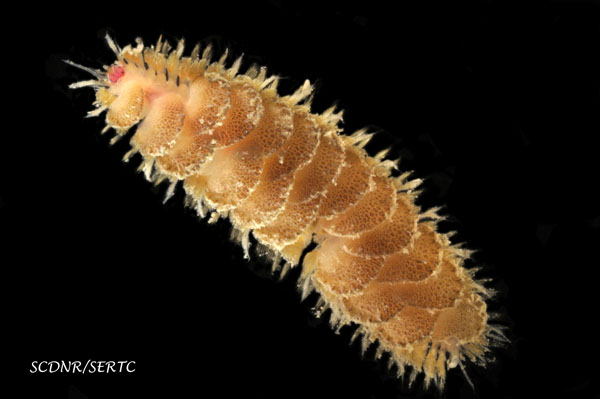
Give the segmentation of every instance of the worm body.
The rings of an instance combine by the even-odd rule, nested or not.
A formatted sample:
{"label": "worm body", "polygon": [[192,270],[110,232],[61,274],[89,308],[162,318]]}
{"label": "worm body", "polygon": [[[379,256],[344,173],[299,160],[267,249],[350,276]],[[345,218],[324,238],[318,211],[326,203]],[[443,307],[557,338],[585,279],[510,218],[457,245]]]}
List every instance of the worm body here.
{"label": "worm body", "polygon": [[[265,68],[253,66],[240,74],[241,58],[226,68],[226,54],[213,63],[210,49],[193,48],[190,56],[183,56],[183,40],[173,49],[161,39],[155,46],[146,46],[138,38],[137,45],[120,48],[107,35],[107,41],[118,59],[103,71],[88,69],[97,79],[74,83],[71,87],[93,87],[96,91],[96,109],[88,114],[95,117],[106,111],[106,126],[116,131],[115,141],[137,125],[126,160],[137,152],[144,158],[141,167],[147,179],[156,183],[169,180],[168,198],[181,180],[190,204],[211,221],[228,217],[247,257],[252,236],[271,257],[275,269],[283,265],[282,273],[293,267],[302,266],[299,284],[303,298],[313,291],[319,293],[318,313],[330,309],[333,328],[354,324],[366,347],[376,342],[378,356],[387,352],[399,375],[410,372],[409,382],[422,372],[426,386],[432,382],[443,388],[447,370],[462,365],[465,358],[483,363],[493,338],[502,338],[502,332],[490,324],[485,299],[490,294],[462,264],[470,252],[450,243],[449,234],[438,233],[436,223],[440,218],[434,209],[422,211],[415,204],[419,179],[409,179],[409,173],[392,176],[397,163],[385,159],[385,152],[370,157],[364,149],[371,135],[363,130],[345,136],[339,126],[342,116],[333,107],[318,115],[310,111],[311,84],[307,81],[294,93],[283,97],[277,93],[277,76],[268,76]],[[307,246],[314,241],[318,245],[301,260]]]}

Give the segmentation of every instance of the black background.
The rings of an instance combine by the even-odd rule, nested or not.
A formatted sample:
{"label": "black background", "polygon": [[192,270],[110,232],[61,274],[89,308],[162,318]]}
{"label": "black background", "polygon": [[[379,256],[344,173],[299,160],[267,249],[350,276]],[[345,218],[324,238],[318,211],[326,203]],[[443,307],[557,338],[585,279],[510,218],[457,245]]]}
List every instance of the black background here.
{"label": "black background", "polygon": [[[441,228],[460,231],[455,238],[478,250],[469,266],[484,265],[481,277],[492,277],[500,293],[492,308],[510,329],[511,346],[496,352],[497,362],[487,368],[466,368],[477,389],[474,394],[458,370],[449,373],[446,397],[508,398],[537,396],[598,397],[597,279],[599,235],[597,135],[600,131],[600,8],[591,1],[516,2],[492,1],[348,5],[271,1],[206,5],[202,2],[108,3],[95,6],[42,6],[5,16],[18,27],[5,34],[5,95],[0,196],[6,329],[13,333],[5,345],[17,360],[6,362],[18,385],[18,397],[101,398],[163,397],[334,398],[396,398],[435,397],[434,392],[396,382],[370,352],[362,360],[358,344],[349,345],[350,331],[336,335],[310,312],[314,297],[301,304],[295,286],[298,270],[280,284],[268,275],[266,264],[258,257],[247,263],[240,248],[229,240],[228,222],[209,226],[184,205],[181,191],[164,206],[161,201],[165,187],[154,188],[135,172],[139,158],[126,165],[119,160],[127,149],[127,139],[109,148],[109,134],[101,137],[102,118],[83,119],[93,100],[93,90],[68,91],[68,83],[88,78],[85,73],[58,62],[63,57],[95,68],[114,60],[102,37],[107,30],[122,46],[138,36],[151,43],[161,34],[172,41],[185,36],[189,44],[213,42],[218,53],[228,47],[234,56],[245,54],[246,66],[255,61],[284,78],[279,93],[290,93],[307,78],[316,83],[315,112],[335,103],[346,110],[344,128],[349,132],[367,126],[379,133],[368,149],[373,153],[391,145],[391,158],[401,157],[400,168],[426,179],[421,206],[443,205],[450,218]],[[32,360],[136,360],[135,373],[80,375],[29,373]]]}

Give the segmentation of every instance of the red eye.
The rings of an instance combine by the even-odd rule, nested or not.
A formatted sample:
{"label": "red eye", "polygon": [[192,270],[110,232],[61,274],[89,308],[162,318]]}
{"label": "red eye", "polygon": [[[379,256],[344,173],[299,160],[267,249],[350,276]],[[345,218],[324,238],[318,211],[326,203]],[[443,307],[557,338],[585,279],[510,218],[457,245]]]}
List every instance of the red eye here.
{"label": "red eye", "polygon": [[112,83],[117,83],[120,78],[125,75],[125,71],[123,67],[119,66],[114,66],[110,72],[109,73],[109,78]]}

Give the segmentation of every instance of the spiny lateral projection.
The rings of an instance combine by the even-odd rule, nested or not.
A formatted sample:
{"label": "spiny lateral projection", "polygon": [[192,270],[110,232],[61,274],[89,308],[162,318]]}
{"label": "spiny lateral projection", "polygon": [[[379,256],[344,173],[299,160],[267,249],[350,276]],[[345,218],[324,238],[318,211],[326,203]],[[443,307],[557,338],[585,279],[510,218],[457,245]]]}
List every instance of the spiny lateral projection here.
{"label": "spiny lateral projection", "polygon": [[348,324],[356,327],[355,336],[362,335],[363,349],[376,342],[378,358],[386,352],[400,377],[410,370],[409,382],[422,372],[426,386],[433,382],[443,389],[447,370],[462,365],[465,358],[484,364],[491,345],[504,337],[498,327],[490,325],[485,299],[491,292],[473,279],[473,271],[462,267],[470,252],[450,243],[449,235],[436,232],[436,223],[441,219],[434,209],[422,213],[415,202],[420,179],[408,180],[409,173],[391,176],[397,162],[384,160],[385,151],[371,158],[363,148],[372,136],[363,129],[351,135],[341,135],[341,113],[333,107],[318,115],[310,112],[312,87],[308,81],[293,94],[281,97],[277,92],[278,76],[268,76],[264,67],[251,66],[245,73],[239,73],[241,58],[226,68],[227,53],[211,63],[211,48],[194,47],[189,57],[183,57],[184,45],[182,39],[174,49],[160,38],[155,46],[145,46],[139,38],[135,47],[129,45],[121,49],[109,36],[105,37],[118,59],[101,71],[66,62],[93,74],[97,78],[72,84],[70,88],[91,87],[96,90],[96,108],[87,115],[96,117],[106,110],[106,128],[116,131],[113,143],[138,124],[125,160],[137,152],[144,158],[141,167],[147,179],[157,184],[168,179],[167,198],[171,196],[178,181],[182,180],[188,203],[203,217],[210,213],[210,223],[227,216],[233,225],[234,238],[240,241],[248,258],[251,232],[261,249],[272,258],[275,271],[283,263],[282,274],[299,264],[304,250],[313,240],[318,246],[304,257],[299,284],[304,299],[312,290],[321,295],[316,307],[318,315],[330,308],[332,325],[336,330]]}

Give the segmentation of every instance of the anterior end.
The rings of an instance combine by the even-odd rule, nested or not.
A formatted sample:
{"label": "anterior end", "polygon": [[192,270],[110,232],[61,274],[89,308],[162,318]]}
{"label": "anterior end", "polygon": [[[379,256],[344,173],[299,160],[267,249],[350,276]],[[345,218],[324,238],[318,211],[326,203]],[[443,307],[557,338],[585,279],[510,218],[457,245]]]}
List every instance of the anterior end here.
{"label": "anterior end", "polygon": [[125,70],[122,66],[118,65],[117,65],[110,67],[108,74],[109,80],[114,84],[118,82],[125,74]]}

